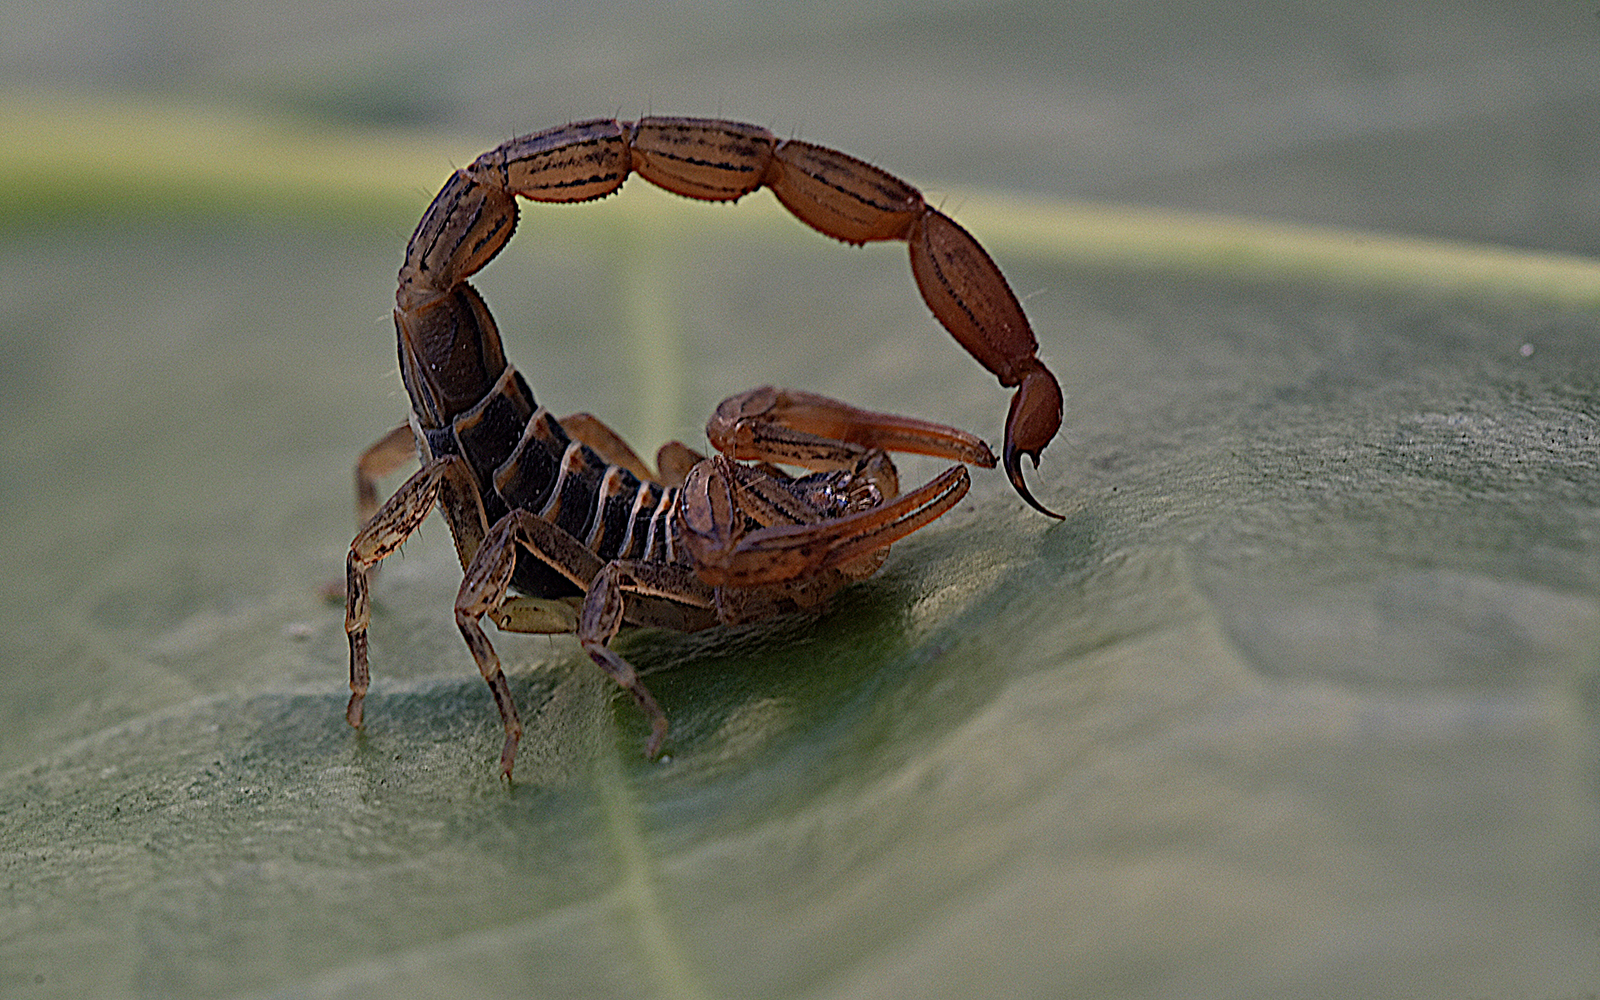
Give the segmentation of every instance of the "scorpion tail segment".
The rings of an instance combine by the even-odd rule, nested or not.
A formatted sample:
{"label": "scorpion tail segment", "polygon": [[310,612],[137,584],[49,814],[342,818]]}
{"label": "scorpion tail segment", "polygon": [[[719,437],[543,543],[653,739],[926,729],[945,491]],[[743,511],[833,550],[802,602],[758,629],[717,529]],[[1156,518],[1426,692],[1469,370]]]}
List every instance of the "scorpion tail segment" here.
{"label": "scorpion tail segment", "polygon": [[1007,419],[1002,462],[1015,489],[1030,506],[1050,516],[1061,517],[1042,506],[1029,492],[1021,474],[1020,457],[1026,455],[1037,465],[1040,453],[1056,434],[1061,423],[1062,393],[1054,376],[1037,357],[1037,341],[1016,296],[993,261],[973,237],[944,214],[930,208],[917,223],[909,239],[913,274],[924,298],[938,320],[1004,386],[1017,386]]}
{"label": "scorpion tail segment", "polygon": [[791,139],[778,147],[768,184],[779,201],[800,220],[825,235],[857,246],[869,241],[906,239],[926,207],[921,192],[896,176],[839,151]]}
{"label": "scorpion tail segment", "polygon": [[1008,477],[1017,492],[1030,506],[1050,517],[1064,519],[1063,515],[1045,508],[1031,493],[1022,476],[1021,457],[1026,455],[1037,468],[1042,449],[1055,437],[1061,423],[1063,400],[1061,389],[1053,374],[1041,364],[1036,362],[1036,367],[1024,377],[1012,400],[1006,424],[1003,452],[1003,464]]}
{"label": "scorpion tail segment", "polygon": [[944,214],[930,208],[918,219],[909,237],[912,271],[921,294],[935,316],[967,351],[1006,386],[1017,385],[1036,362],[1037,341],[1016,297],[997,265],[970,234]]}
{"label": "scorpion tail segment", "polygon": [[614,120],[600,119],[564,125],[512,139],[479,157],[467,171],[483,184],[509,191],[535,202],[578,203],[604,197],[619,189],[631,170],[626,126]]}
{"label": "scorpion tail segment", "polygon": [[446,427],[454,417],[475,405],[499,381],[507,366],[496,324],[481,297],[469,285],[461,284],[430,303],[395,312],[401,373],[414,409],[425,428]]}
{"label": "scorpion tail segment", "polygon": [[405,261],[399,273],[397,307],[407,313],[429,303],[465,281],[496,256],[512,236],[517,220],[517,210],[512,192],[476,180],[469,172],[458,171],[448,180],[428,208],[408,244]]}
{"label": "scorpion tail segment", "polygon": [[769,176],[776,139],[766,128],[739,122],[691,118],[643,118],[632,126],[631,157],[633,169],[648,182],[681,196],[708,201],[735,201],[760,187]]}

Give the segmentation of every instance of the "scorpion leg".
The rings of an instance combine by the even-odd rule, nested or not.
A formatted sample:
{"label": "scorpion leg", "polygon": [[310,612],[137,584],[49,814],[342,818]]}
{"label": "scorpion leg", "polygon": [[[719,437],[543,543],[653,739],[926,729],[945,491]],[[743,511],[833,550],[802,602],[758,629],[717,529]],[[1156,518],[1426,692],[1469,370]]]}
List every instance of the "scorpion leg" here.
{"label": "scorpion leg", "polygon": [[659,472],[654,472],[620,435],[602,421],[587,412],[564,417],[559,421],[570,437],[590,447],[608,464],[625,468],[641,479],[670,487],[681,487],[690,467],[706,458],[677,440],[669,441],[658,449],[656,461]]}
{"label": "scorpion leg", "polygon": [[637,603],[624,595],[657,597],[671,602],[691,597],[710,606],[714,595],[687,568],[674,565],[630,560],[614,560],[606,565],[591,582],[579,619],[578,636],[581,645],[593,662],[631,696],[650,724],[651,731],[644,752],[647,759],[654,759],[659,753],[668,731],[668,719],[631,664],[607,645],[623,624],[629,604]]}
{"label": "scorpion leg", "polygon": [[643,480],[671,487],[681,486],[690,468],[705,457],[679,442],[670,440],[657,451],[657,465],[659,473],[653,472],[620,435],[602,421],[588,413],[580,413],[563,418],[559,421],[570,437],[590,447],[607,463],[624,468]]}
{"label": "scorpion leg", "polygon": [[570,437],[590,447],[606,464],[618,466],[627,470],[642,480],[659,483],[660,479],[622,437],[602,421],[588,413],[578,413],[560,419],[559,423]]}
{"label": "scorpion leg", "polygon": [[515,566],[513,533],[516,527],[514,514],[507,514],[492,527],[466,570],[455,604],[454,612],[457,625],[482,676],[489,687],[502,721],[505,737],[501,757],[501,774],[509,779],[522,732],[520,719],[498,656],[479,623],[482,617],[504,602]]}
{"label": "scorpion leg", "polygon": [[379,508],[378,481],[395,472],[408,461],[417,458],[417,447],[413,432],[408,423],[396,427],[366,449],[358,459],[354,474],[358,528],[371,520]]}
{"label": "scorpion leg", "polygon": [[372,574],[381,561],[396,551],[424,520],[444,489],[448,487],[457,492],[472,485],[471,474],[464,461],[456,456],[444,456],[429,461],[402,485],[381,509],[366,522],[352,541],[347,560],[346,587],[346,628],[350,651],[350,687],[352,694],[347,706],[347,722],[360,729],[363,722],[363,702],[370,683],[367,636],[371,618],[370,587]]}
{"label": "scorpion leg", "polygon": [[654,756],[665,733],[666,718],[632,668],[605,645],[624,621],[623,589],[645,599],[628,601],[627,621],[690,631],[716,623],[709,611],[714,595],[687,568],[658,563],[606,563],[559,527],[525,510],[512,510],[491,528],[467,569],[455,606],[456,622],[500,712],[506,736],[501,755],[501,772],[509,780],[523,729],[498,656],[480,624],[486,614],[504,626],[516,627],[516,618],[503,612],[520,599],[507,596],[519,549],[524,549],[589,592],[577,621],[580,642],[593,660],[635,699],[652,723],[650,755]]}
{"label": "scorpion leg", "polygon": [[[376,514],[380,506],[378,488],[380,480],[398,470],[409,460],[417,457],[416,442],[409,424],[402,424],[389,432],[362,452],[354,469],[355,507],[358,530],[366,525]],[[347,590],[344,581],[331,581],[320,588],[324,598],[335,602],[346,598]],[[368,587],[376,580],[376,566],[367,576]]]}
{"label": "scorpion leg", "polygon": [[515,569],[518,545],[524,547],[583,588],[602,570],[602,561],[575,539],[527,511],[518,509],[502,517],[489,531],[467,568],[455,603],[455,621],[492,695],[504,725],[505,737],[501,757],[501,774],[509,780],[523,729],[498,656],[480,624],[486,614],[503,624],[515,624],[514,616],[498,613],[508,602],[508,588]]}
{"label": "scorpion leg", "polygon": [[672,440],[662,445],[658,450],[656,458],[657,466],[660,471],[662,485],[681,488],[693,466],[705,460],[705,456],[676,440]]}

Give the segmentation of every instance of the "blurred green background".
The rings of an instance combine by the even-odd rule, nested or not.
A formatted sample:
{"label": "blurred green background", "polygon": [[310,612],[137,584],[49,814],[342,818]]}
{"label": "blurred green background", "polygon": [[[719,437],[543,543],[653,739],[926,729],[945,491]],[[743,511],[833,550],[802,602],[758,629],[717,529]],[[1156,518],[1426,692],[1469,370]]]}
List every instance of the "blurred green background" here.
{"label": "blurred green background", "polygon": [[[10,418],[0,434],[0,994],[9,997],[661,996],[1582,997],[1600,991],[1600,266],[1600,16],[1593,4],[889,3],[233,5],[69,2],[0,8],[0,387]],[[459,569],[437,519],[387,565],[377,593],[367,735],[346,728],[343,614],[318,595],[343,569],[354,455],[405,415],[388,315],[404,240],[448,171],[506,137],[575,119],[656,113],[734,117],[849,151],[908,178],[976,233],[1010,276],[1068,393],[1066,428],[1030,481],[1065,523],[1027,512],[996,473],[823,616],[687,636],[642,632],[621,640],[674,720],[668,760],[642,761],[643,722],[566,637],[496,637],[529,728],[513,789],[495,779],[498,721],[450,618]],[[698,430],[723,395],[772,381],[1000,435],[1006,396],[928,317],[895,248],[842,249],[788,220],[764,193],[733,207],[686,204],[635,182],[601,205],[527,210],[515,242],[478,282],[541,402],[603,415],[645,451]]]}

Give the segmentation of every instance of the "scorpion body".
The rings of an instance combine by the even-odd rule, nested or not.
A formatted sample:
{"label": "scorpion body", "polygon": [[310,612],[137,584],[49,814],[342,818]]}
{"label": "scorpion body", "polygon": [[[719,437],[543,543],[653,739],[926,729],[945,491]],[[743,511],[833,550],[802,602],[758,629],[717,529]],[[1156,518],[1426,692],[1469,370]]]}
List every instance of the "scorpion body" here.
{"label": "scorpion body", "polygon": [[[612,194],[632,172],[678,195],[709,201],[734,201],[764,185],[803,223],[847,243],[902,239],[910,245],[914,279],[936,317],[1004,386],[1015,386],[1001,461],[1021,498],[1047,515],[1021,478],[1020,456],[1037,457],[1059,428],[1062,396],[1009,285],[977,241],[900,179],[833,149],[777,138],[761,127],[715,119],[647,118],[634,123],[598,119],[511,139],[454,174],[429,206],[407,247],[395,298],[400,368],[412,406],[411,419],[368,450],[357,467],[358,512],[363,522],[347,558],[346,625],[350,647],[349,723],[360,728],[369,678],[367,651],[371,574],[438,505],[450,528],[465,573],[455,606],[456,622],[495,699],[506,732],[500,770],[509,779],[522,729],[498,658],[480,623],[486,615],[511,632],[576,631],[585,652],[632,696],[652,724],[646,756],[660,752],[667,718],[632,668],[607,645],[624,622],[689,631],[820,606],[843,584],[874,573],[892,543],[948,511],[970,487],[965,464],[992,467],[998,462],[985,443],[964,431],[915,419],[865,411],[818,395],[763,387],[725,400],[706,427],[716,454],[707,460],[676,441],[661,448],[654,472],[604,424],[584,414],[558,419],[537,403],[522,376],[507,362],[493,317],[467,279],[497,255],[516,227],[516,199],[576,203]],[[917,490],[902,495],[888,451],[929,454],[959,462]],[[375,481],[415,452],[423,466],[379,509]],[[812,471],[791,477],[775,461]]]}

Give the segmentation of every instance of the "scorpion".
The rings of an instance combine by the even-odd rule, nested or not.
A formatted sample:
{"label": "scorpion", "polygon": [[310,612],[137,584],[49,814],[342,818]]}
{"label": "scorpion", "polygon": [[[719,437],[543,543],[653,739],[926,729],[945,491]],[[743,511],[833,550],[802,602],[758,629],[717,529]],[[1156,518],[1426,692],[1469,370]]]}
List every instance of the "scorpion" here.
{"label": "scorpion", "polygon": [[[481,624],[487,616],[504,632],[575,633],[586,654],[632,698],[650,725],[645,758],[658,757],[668,732],[668,718],[632,666],[608,645],[624,624],[689,631],[820,609],[837,590],[878,570],[891,544],[951,510],[970,488],[967,465],[994,468],[997,459],[984,440],[954,427],[865,410],[816,394],[763,386],[722,401],[706,426],[710,458],[674,441],[660,448],[654,471],[611,429],[587,413],[558,419],[540,404],[506,358],[494,319],[469,280],[508,243],[518,218],[517,196],[536,202],[584,202],[616,193],[630,173],[688,199],[731,203],[764,186],[801,222],[847,245],[896,239],[908,243],[913,279],[934,316],[1005,387],[1013,387],[1000,462],[1020,498],[1043,514],[1060,518],[1034,498],[1022,477],[1021,456],[1034,463],[1061,426],[1062,396],[1014,292],[979,242],[908,183],[841,151],[793,139],[782,141],[760,126],[715,119],[647,117],[632,123],[600,118],[512,138],[454,173],[429,205],[406,248],[394,308],[400,372],[412,406],[409,418],[362,454],[355,471],[360,529],[349,547],[345,586],[350,691],[345,719],[360,730],[369,683],[368,648],[372,575],[438,505],[465,573],[454,606],[455,621],[498,709],[505,735],[499,771],[509,781],[523,729],[501,663]],[[921,487],[902,494],[889,452],[927,454],[956,463]],[[414,457],[422,466],[379,508],[376,482]],[[808,471],[789,475],[774,463]]]}

